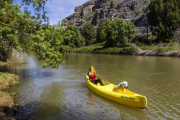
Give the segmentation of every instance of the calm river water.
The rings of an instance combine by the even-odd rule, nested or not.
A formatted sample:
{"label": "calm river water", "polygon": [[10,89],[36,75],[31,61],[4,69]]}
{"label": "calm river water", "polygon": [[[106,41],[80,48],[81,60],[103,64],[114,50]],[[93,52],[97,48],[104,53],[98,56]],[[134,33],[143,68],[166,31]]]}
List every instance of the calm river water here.
{"label": "calm river water", "polygon": [[[17,94],[14,99],[15,103],[20,104],[19,111],[15,116],[18,120],[57,120],[61,119],[82,120],[88,119],[89,120],[101,120],[99,119],[108,120],[112,119],[116,120],[172,120],[180,119],[180,58],[166,57],[156,57],[134,56],[115,55],[99,54],[89,54],[67,53],[64,57],[65,65],[60,65],[60,69],[41,68],[41,62],[39,62],[37,57],[33,54],[29,54],[27,64],[19,66],[1,67],[0,71],[14,73],[20,77],[20,84],[9,89],[10,92],[16,92]],[[123,81],[127,81],[129,85],[129,90],[146,96],[148,101],[148,106],[147,110],[134,108],[119,104],[104,98],[94,93],[88,89],[85,83],[85,75],[91,65],[94,65],[98,74],[102,76],[104,80],[117,84]]]}

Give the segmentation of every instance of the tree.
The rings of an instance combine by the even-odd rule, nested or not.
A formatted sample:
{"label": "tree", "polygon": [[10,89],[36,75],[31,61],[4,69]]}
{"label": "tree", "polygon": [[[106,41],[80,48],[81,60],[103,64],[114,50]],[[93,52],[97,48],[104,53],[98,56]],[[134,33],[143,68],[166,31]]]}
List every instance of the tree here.
{"label": "tree", "polygon": [[[35,14],[38,18],[39,19],[40,18],[44,20],[44,22],[49,22],[49,19],[46,15],[47,12],[45,11],[44,10],[46,3],[48,0],[22,0],[22,4],[23,3],[26,5],[32,5],[34,9]],[[26,8],[25,6],[24,11],[27,11],[27,7]]]}
{"label": "tree", "polygon": [[90,45],[93,41],[93,40],[95,37],[95,31],[92,25],[92,23],[91,25],[88,21],[87,23],[85,23],[81,30],[81,33],[82,35],[85,39],[85,43],[86,45]]}
{"label": "tree", "polygon": [[43,67],[46,67],[51,66],[53,68],[58,68],[60,63],[64,63],[63,58],[63,56],[65,52],[65,45],[61,44],[63,43],[63,30],[59,22],[57,25],[52,25],[54,26],[49,25],[49,23],[48,23],[41,28],[33,34],[32,35],[32,50],[36,52],[38,54],[39,60],[43,60],[44,62]]}
{"label": "tree", "polygon": [[155,33],[157,36],[158,41],[160,40],[165,42],[169,42],[169,40],[173,37],[174,33],[180,25],[180,1],[178,0],[151,0],[149,9],[150,11],[147,15],[150,26],[151,32],[152,30],[154,35]]}
{"label": "tree", "polygon": [[[43,67],[51,66],[53,68],[58,68],[60,64],[64,62],[62,58],[65,52],[65,47],[63,44],[63,30],[59,22],[56,26],[52,26],[48,24],[42,25],[42,20],[37,17],[35,17],[31,16],[30,12],[26,10],[23,14],[20,10],[20,6],[18,4],[14,5],[11,0],[7,0],[9,1],[1,1],[0,4],[1,9],[0,16],[0,61],[7,61],[12,51],[12,49],[19,49],[17,48],[27,49],[29,48],[34,51],[38,54],[39,59],[44,61]],[[45,1],[43,0],[35,0],[37,1],[25,0],[35,3],[39,3],[41,1]],[[27,39],[22,39],[24,38],[29,38]]]}
{"label": "tree", "polygon": [[110,4],[110,8],[114,8],[114,6],[115,6],[113,1],[111,1]]}
{"label": "tree", "polygon": [[102,36],[103,33],[102,32],[104,24],[103,25],[104,21],[103,19],[100,19],[98,24],[96,38],[96,42],[103,42],[104,40]]}
{"label": "tree", "polygon": [[[1,9],[0,16],[0,60],[6,62],[7,60],[10,56],[13,48],[17,48],[18,44],[18,35],[17,37],[16,33],[19,28],[19,24],[21,23],[18,23],[16,19],[17,19],[22,18],[23,16],[20,11],[20,6],[18,4],[14,5],[13,5],[11,0],[7,1],[1,1],[0,4]],[[14,16],[16,16],[16,18],[15,20],[14,18],[13,20]],[[11,19],[9,19],[10,17]]]}
{"label": "tree", "polygon": [[135,26],[132,22],[126,23],[123,19],[117,18],[115,18],[114,21],[112,21],[108,19],[105,22],[104,31],[103,29],[102,36],[107,40],[105,44],[105,47],[122,47],[129,46],[131,41],[134,37],[136,34],[136,30]]}
{"label": "tree", "polygon": [[78,29],[73,25],[68,25],[66,29],[65,30],[64,35],[63,33],[64,38],[64,42],[66,46],[67,45],[72,48],[80,47],[80,46],[84,45],[84,39],[81,35]]}

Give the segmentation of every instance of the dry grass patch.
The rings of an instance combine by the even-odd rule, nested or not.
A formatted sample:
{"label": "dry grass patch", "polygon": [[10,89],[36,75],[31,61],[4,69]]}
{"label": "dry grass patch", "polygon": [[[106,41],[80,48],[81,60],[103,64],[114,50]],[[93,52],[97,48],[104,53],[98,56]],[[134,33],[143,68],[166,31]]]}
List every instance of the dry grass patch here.
{"label": "dry grass patch", "polygon": [[2,90],[8,88],[10,86],[16,85],[19,84],[19,77],[17,75],[8,73],[4,73],[0,72],[0,90]]}
{"label": "dry grass patch", "polygon": [[10,113],[14,105],[13,97],[12,96],[16,93],[13,93],[9,94],[8,92],[2,92],[1,90],[8,88],[10,86],[17,85],[19,82],[19,77],[17,75],[9,73],[4,73],[0,72],[0,120],[14,120],[16,119],[12,117],[7,115],[9,113]]}
{"label": "dry grass patch", "polygon": [[14,106],[14,102],[12,98],[8,92],[1,92],[0,90],[0,120],[17,120],[11,116],[6,115],[11,112],[12,107]]}
{"label": "dry grass patch", "polygon": [[0,60],[0,66],[4,66],[9,64],[6,62],[1,62]]}
{"label": "dry grass patch", "polygon": [[6,113],[10,112],[10,111],[14,105],[14,102],[12,98],[8,92],[4,92],[0,91],[0,112],[2,112]]}

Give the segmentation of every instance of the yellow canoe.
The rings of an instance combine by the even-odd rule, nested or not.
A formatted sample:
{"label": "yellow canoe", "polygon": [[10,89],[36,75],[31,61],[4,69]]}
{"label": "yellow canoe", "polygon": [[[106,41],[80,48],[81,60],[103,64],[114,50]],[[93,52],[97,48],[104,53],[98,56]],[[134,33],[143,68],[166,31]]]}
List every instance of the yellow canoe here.
{"label": "yellow canoe", "polygon": [[111,90],[116,86],[116,85],[102,80],[102,81],[105,86],[101,86],[99,83],[96,85],[94,84],[90,81],[88,76],[86,75],[87,80],[86,82],[89,89],[98,94],[101,96],[105,97],[106,98],[122,104],[138,108],[142,108],[142,109],[147,107],[147,100],[145,96],[141,95],[138,94],[128,90],[115,92]]}

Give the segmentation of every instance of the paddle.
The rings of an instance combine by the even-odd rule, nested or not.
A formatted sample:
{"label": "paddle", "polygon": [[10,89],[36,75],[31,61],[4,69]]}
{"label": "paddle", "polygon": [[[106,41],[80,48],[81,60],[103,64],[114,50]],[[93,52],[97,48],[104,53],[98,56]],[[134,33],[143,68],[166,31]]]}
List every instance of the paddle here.
{"label": "paddle", "polygon": [[88,74],[87,76],[86,74],[86,80],[90,79],[89,78]]}

